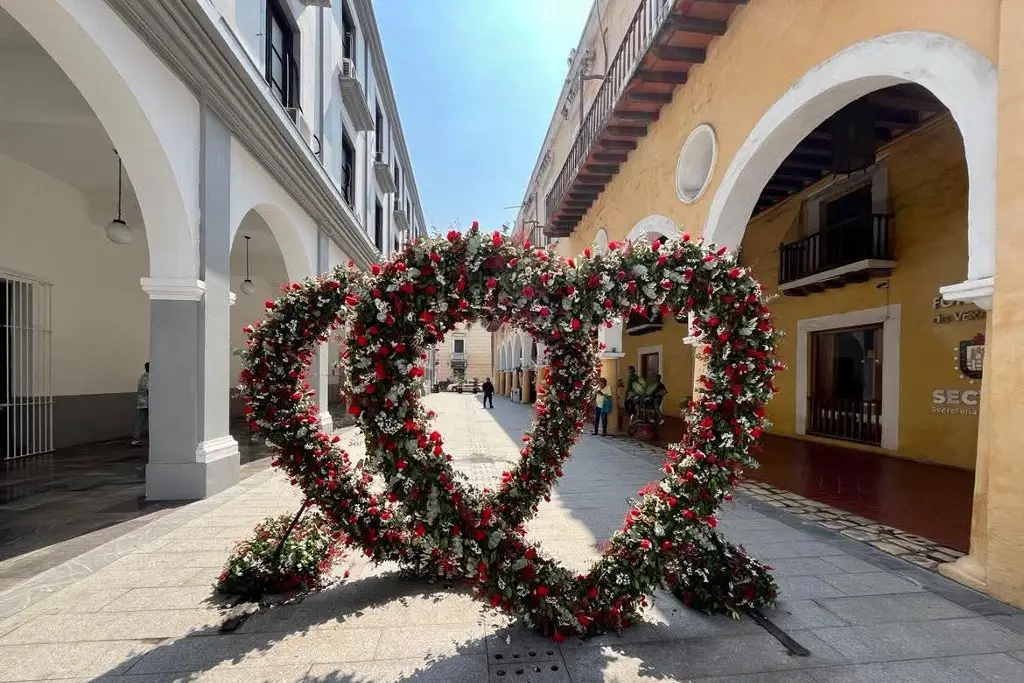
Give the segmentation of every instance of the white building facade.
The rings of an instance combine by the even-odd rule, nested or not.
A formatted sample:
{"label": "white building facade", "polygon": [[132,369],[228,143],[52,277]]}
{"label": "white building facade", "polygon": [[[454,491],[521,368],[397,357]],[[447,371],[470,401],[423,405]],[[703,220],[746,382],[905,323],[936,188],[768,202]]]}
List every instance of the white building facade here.
{"label": "white building facade", "polygon": [[[198,500],[231,486],[238,481],[239,447],[229,428],[240,407],[231,397],[239,366],[231,351],[244,346],[242,327],[259,318],[281,284],[328,271],[352,258],[360,267],[387,256],[412,236],[425,234],[425,225],[370,0],[0,0],[0,85],[0,201],[5,219],[0,229],[0,459],[23,458],[78,445],[129,437],[136,418],[136,383],[145,363],[150,362],[147,499]],[[333,350],[325,345],[310,375],[328,421]]]}

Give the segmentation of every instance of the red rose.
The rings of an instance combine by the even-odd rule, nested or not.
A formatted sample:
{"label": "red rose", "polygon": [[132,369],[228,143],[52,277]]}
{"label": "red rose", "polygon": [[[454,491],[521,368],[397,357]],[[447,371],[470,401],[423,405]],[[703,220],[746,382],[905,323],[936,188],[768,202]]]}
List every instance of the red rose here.
{"label": "red rose", "polygon": [[571,322],[571,329],[575,331],[579,330],[581,328],[581,324],[580,320],[574,318]]}
{"label": "red rose", "polygon": [[408,463],[404,459],[400,458],[396,461],[395,465],[397,470],[402,471],[408,467]]}
{"label": "red rose", "polygon": [[535,590],[536,595],[539,597],[546,597],[549,593],[549,589],[543,585],[539,585]]}
{"label": "red rose", "polygon": [[452,230],[447,233],[447,237],[448,241],[453,243],[457,241],[460,237],[460,233],[456,230]]}
{"label": "red rose", "polygon": [[500,605],[502,598],[501,594],[495,593],[490,596],[490,603],[492,607],[497,607]]}
{"label": "red rose", "polygon": [[588,599],[593,600],[598,597],[598,588],[595,586],[591,586],[588,590]]}
{"label": "red rose", "polygon": [[486,282],[486,287],[489,289],[494,289],[497,285],[497,281],[494,277],[490,277]]}
{"label": "red rose", "polygon": [[502,246],[503,242],[502,236],[499,232],[495,231],[492,236],[492,243],[494,247],[498,247]]}
{"label": "red rose", "polygon": [[417,521],[414,528],[414,532],[417,537],[422,537],[425,533],[425,527],[422,522]]}
{"label": "red rose", "polygon": [[559,643],[559,644],[565,641],[565,637],[561,632],[555,631],[553,635],[554,642]]}
{"label": "red rose", "polygon": [[377,263],[372,263],[371,266],[371,271],[373,275],[379,275],[381,272],[381,268],[379,264]]}

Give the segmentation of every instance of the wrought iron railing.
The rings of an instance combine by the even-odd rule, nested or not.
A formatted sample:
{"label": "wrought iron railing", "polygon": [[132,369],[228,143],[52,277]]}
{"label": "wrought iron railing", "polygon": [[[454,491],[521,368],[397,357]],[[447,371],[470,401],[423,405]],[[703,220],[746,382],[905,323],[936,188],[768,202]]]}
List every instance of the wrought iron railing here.
{"label": "wrought iron railing", "polygon": [[577,135],[569,154],[546,199],[546,215],[551,217],[592,151],[598,138],[604,129],[625,88],[633,76],[670,13],[675,0],[642,0],[618,50],[605,75],[601,86]]}
{"label": "wrought iron railing", "polygon": [[868,259],[891,260],[893,256],[893,216],[889,214],[870,214],[852,218],[791,243],[780,245],[779,254],[779,285]]}
{"label": "wrought iron railing", "polygon": [[881,401],[869,400],[825,399],[827,398],[809,397],[808,433],[816,435],[876,445],[881,444]]}

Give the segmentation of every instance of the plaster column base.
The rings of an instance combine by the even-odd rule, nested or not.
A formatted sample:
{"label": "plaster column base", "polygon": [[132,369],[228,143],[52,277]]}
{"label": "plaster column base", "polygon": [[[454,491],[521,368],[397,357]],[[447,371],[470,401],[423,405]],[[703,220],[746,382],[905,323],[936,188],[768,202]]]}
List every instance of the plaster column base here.
{"label": "plaster column base", "polygon": [[325,409],[318,413],[322,431],[329,434],[334,430],[333,417],[330,410]]}
{"label": "plaster column base", "polygon": [[227,436],[200,443],[195,453],[195,463],[149,463],[146,469],[146,500],[196,500],[205,498],[225,490],[237,484],[239,479],[240,456],[237,442],[233,437]]}
{"label": "plaster column base", "polygon": [[982,562],[973,555],[966,555],[953,562],[939,565],[938,569],[941,574],[946,577],[980,592],[987,592],[986,570]]}

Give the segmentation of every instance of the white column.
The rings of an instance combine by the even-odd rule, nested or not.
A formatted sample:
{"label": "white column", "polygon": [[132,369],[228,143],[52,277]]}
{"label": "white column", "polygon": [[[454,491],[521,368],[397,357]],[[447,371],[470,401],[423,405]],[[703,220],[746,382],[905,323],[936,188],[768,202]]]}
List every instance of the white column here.
{"label": "white column", "polygon": [[[311,383],[316,393],[316,399],[320,408],[319,418],[323,430],[328,433],[333,430],[333,421],[329,406],[331,398],[330,393],[330,367],[331,361],[328,342],[319,345],[309,372]],[[321,229],[318,233],[317,254],[317,272],[321,274],[329,272],[330,248],[330,237]]]}
{"label": "white column", "polygon": [[602,326],[598,331],[598,341],[606,345],[605,352],[610,353],[621,353],[623,346],[622,336],[623,332],[623,319],[617,318],[613,323],[611,327],[606,327]]}
{"label": "white column", "polygon": [[[144,278],[142,285],[151,298],[151,314],[150,318],[149,459],[146,470],[146,495],[148,500],[192,500],[204,498],[236,484],[238,480],[239,454],[237,443],[227,432],[227,376],[230,357],[221,350],[220,368],[206,368],[205,340],[207,333],[218,328],[207,319],[204,303],[207,285],[201,281]],[[224,376],[221,382],[213,378]]]}
{"label": "white column", "polygon": [[142,286],[151,297],[150,350],[150,451],[146,474],[146,495],[149,500],[192,500],[208,497],[237,483],[240,456],[237,443],[229,432],[230,366],[230,260],[231,238],[230,211],[230,131],[207,107],[202,108],[200,122],[199,263],[201,280],[143,279]]}

